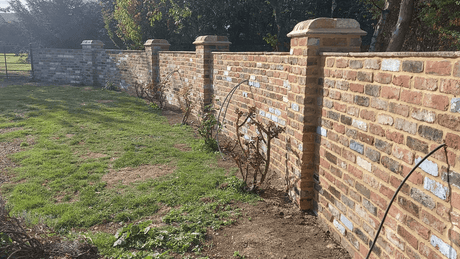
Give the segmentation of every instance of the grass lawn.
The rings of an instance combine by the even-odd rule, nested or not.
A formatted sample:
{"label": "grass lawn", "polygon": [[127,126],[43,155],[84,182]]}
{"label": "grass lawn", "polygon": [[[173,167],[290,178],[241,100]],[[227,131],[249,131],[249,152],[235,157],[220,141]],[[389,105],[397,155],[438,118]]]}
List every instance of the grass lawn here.
{"label": "grass lawn", "polygon": [[[16,74],[19,72],[23,72],[30,71],[31,69],[31,64],[30,64],[26,62],[27,58],[27,55],[19,56],[15,56],[15,54],[11,53],[6,53],[6,60],[8,72],[8,74]],[[4,53],[0,53],[0,75],[3,75],[2,76],[6,74],[5,65],[5,58]]]}
{"label": "grass lawn", "polygon": [[[26,215],[32,222],[42,220],[63,235],[78,235],[71,230],[82,229],[84,233],[93,225],[110,222],[122,223],[123,227],[116,236],[104,233],[87,232],[104,256],[119,258],[145,258],[148,254],[154,258],[167,258],[170,251],[181,253],[193,250],[198,252],[207,228],[230,224],[239,213],[228,204],[232,201],[256,201],[258,196],[241,192],[242,182],[233,176],[226,175],[225,170],[217,167],[217,154],[205,151],[202,140],[193,137],[193,130],[187,126],[170,126],[159,110],[145,104],[143,100],[121,93],[88,87],[52,86],[11,86],[0,89],[0,128],[19,128],[21,129],[0,135],[0,142],[7,142],[20,137],[24,151],[12,155],[10,159],[20,166],[10,170],[14,183],[2,184],[0,191],[15,215]],[[135,168],[146,164],[174,168],[173,172],[159,178],[125,184],[121,181],[110,187],[102,178],[105,174],[127,167]],[[135,225],[127,225],[126,222],[135,221],[154,214],[166,206],[173,209],[161,219],[167,224],[159,228],[152,227],[148,221]],[[177,144],[190,147],[189,152],[176,148]],[[228,188],[216,188],[224,182],[229,183]],[[132,250],[139,251],[135,257],[129,257]],[[31,138],[35,144],[27,145]],[[100,154],[93,157],[87,154]]]}

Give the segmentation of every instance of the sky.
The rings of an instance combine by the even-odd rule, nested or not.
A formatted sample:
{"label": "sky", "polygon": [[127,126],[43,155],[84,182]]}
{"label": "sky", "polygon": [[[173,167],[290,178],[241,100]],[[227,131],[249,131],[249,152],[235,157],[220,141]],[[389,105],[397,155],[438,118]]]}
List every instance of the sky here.
{"label": "sky", "polygon": [[[8,0],[0,0],[0,8],[5,8],[10,5],[8,5]],[[26,2],[25,0],[21,0],[21,2],[25,4]]]}

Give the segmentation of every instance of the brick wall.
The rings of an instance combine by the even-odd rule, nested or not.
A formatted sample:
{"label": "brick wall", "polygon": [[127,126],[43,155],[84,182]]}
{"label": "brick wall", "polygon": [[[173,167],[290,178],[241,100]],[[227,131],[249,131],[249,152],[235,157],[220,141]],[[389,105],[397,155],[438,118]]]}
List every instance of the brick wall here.
{"label": "brick wall", "polygon": [[[168,102],[178,106],[178,93],[183,84],[192,86],[193,114],[198,115],[205,105],[213,102],[218,109],[233,87],[247,79],[235,92],[228,107],[223,134],[234,138],[235,108],[245,111],[252,106],[256,106],[259,119],[286,127],[286,131],[275,140],[272,152],[272,167],[281,177],[288,175],[294,184],[289,193],[301,209],[314,211],[325,228],[347,249],[353,258],[364,258],[367,253],[385,211],[396,189],[415,164],[429,152],[442,143],[447,143],[447,150],[441,149],[423,163],[408,180],[394,202],[372,254],[372,258],[459,258],[460,236],[460,79],[460,55],[455,52],[417,53],[358,53],[363,32],[355,20],[320,18],[299,23],[290,34],[292,50],[288,53],[228,52],[229,41],[224,37],[206,35],[196,39],[196,52],[171,52],[166,40],[148,40],[145,51],[124,51],[104,50],[92,45],[81,50],[34,50],[34,65],[38,79],[69,83],[104,84],[109,78],[125,88],[134,82],[161,82],[171,72],[177,70],[166,90]],[[246,138],[254,134],[255,128],[242,128]]]}
{"label": "brick wall", "polygon": [[348,249],[355,258],[361,258],[365,256],[386,208],[396,189],[415,164],[430,151],[442,143],[447,143],[447,153],[442,149],[426,160],[410,177],[394,202],[374,252],[382,258],[455,258],[460,244],[458,224],[460,219],[460,171],[459,98],[455,98],[460,90],[460,57],[455,53],[324,53],[321,58],[323,82],[321,87],[323,95],[318,130],[322,135],[317,144],[318,156],[317,171],[319,179],[315,201],[320,217],[330,230]]}

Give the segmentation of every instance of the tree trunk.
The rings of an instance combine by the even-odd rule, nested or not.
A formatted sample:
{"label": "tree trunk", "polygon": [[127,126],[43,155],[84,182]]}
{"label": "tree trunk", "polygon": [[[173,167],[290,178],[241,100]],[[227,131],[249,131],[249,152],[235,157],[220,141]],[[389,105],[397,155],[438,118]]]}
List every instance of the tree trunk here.
{"label": "tree trunk", "polygon": [[391,9],[393,1],[391,0],[385,0],[385,6],[383,10],[379,20],[374,31],[374,33],[372,37],[370,46],[369,51],[369,52],[373,52],[376,51],[376,45],[378,37],[381,33],[385,25],[386,21]]}
{"label": "tree trunk", "polygon": [[400,51],[402,47],[411,22],[413,13],[414,5],[414,0],[402,0],[401,2],[399,14],[398,21],[393,32],[388,46],[386,50],[388,52]]}

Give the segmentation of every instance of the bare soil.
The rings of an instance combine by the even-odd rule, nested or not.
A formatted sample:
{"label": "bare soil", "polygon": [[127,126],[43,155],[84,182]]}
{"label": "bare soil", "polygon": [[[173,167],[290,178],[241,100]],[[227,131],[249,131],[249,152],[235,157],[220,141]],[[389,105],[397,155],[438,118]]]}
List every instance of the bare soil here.
{"label": "bare soil", "polygon": [[[329,232],[324,232],[319,226],[317,217],[308,212],[300,211],[287,197],[284,191],[283,179],[277,175],[271,174],[261,192],[262,201],[252,204],[237,203],[233,205],[241,209],[242,215],[235,224],[216,231],[209,230],[202,255],[188,254],[189,258],[196,258],[200,256],[207,256],[211,258],[310,258],[337,258],[351,259],[346,250],[339,244],[335,242]],[[167,165],[161,166],[142,166],[138,168],[125,168],[117,171],[112,170],[102,179],[108,182],[108,187],[119,184],[122,179],[124,184],[161,176],[170,172],[175,169]],[[5,168],[15,166],[6,156],[10,154],[21,150],[19,141],[0,142],[0,184],[7,181]],[[171,125],[181,123],[182,117],[180,110],[167,107],[163,112]],[[118,223],[113,222],[91,227],[92,230],[108,232],[113,234],[119,228]],[[163,211],[149,218],[155,223],[161,225],[161,216],[166,214],[170,208],[165,207]],[[218,166],[229,170],[235,166],[230,159],[225,160],[219,159]],[[188,123],[196,128],[198,124],[196,119],[191,118]],[[188,147],[184,145],[177,145],[176,148],[187,151]],[[87,157],[100,157],[100,154],[93,154],[87,153]],[[5,82],[0,82],[0,87],[6,86]],[[19,81],[13,84],[23,83]]]}

